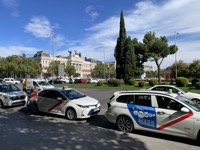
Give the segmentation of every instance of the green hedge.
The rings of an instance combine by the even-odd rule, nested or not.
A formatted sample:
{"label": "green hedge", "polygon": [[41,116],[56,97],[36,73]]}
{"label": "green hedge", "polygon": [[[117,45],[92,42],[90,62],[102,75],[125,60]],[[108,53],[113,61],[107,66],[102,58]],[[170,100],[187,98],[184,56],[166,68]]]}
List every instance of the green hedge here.
{"label": "green hedge", "polygon": [[136,83],[137,82],[133,79],[129,79],[128,84],[131,85],[135,85]]}
{"label": "green hedge", "polygon": [[183,77],[178,77],[176,80],[176,85],[179,87],[183,87],[187,86],[189,82],[187,78]]}
{"label": "green hedge", "polygon": [[158,84],[158,80],[156,79],[150,79],[149,84],[151,86],[157,85]]}
{"label": "green hedge", "polygon": [[139,87],[144,87],[146,83],[144,82],[146,81],[139,81],[138,84]]}
{"label": "green hedge", "polygon": [[200,82],[196,82],[195,85],[195,87],[196,89],[200,89]]}

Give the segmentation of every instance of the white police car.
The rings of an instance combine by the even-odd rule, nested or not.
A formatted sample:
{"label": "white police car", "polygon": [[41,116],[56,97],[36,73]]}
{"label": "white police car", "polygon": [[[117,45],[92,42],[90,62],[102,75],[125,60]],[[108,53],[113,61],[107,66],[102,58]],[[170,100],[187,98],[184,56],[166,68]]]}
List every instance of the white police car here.
{"label": "white police car", "polygon": [[24,105],[27,101],[27,94],[16,86],[15,84],[7,83],[1,83],[0,86],[0,108],[3,108],[7,106],[13,106]]}
{"label": "white police car", "polygon": [[188,99],[182,96],[175,94],[167,94],[166,92],[156,91],[140,90],[138,91],[121,91],[115,92],[108,103],[108,108],[105,115],[108,121],[115,123],[119,130],[126,132],[130,132],[134,129],[146,130],[161,133],[167,134],[184,137],[197,140],[200,145],[200,106]]}

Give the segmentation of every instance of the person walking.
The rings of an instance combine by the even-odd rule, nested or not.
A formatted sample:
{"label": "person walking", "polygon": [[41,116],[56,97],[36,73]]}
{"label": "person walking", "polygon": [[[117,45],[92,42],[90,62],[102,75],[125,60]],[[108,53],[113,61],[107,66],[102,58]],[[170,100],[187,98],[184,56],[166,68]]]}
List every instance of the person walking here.
{"label": "person walking", "polygon": [[36,105],[35,102],[37,101],[38,95],[38,90],[36,86],[33,86],[31,90],[31,92],[28,97],[28,105],[27,103],[28,112],[27,113],[29,114],[34,113],[36,108],[35,109]]}
{"label": "person walking", "polygon": [[23,84],[23,91],[27,93],[27,79],[28,78],[24,79]]}

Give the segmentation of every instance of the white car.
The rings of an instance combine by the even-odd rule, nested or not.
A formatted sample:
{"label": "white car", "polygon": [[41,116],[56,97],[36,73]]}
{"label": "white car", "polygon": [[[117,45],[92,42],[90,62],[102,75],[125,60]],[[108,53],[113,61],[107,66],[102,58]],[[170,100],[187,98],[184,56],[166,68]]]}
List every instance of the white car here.
{"label": "white car", "polygon": [[26,104],[27,100],[27,94],[23,91],[18,88],[15,84],[7,83],[4,83],[0,84],[0,108],[3,108],[7,106],[13,106],[22,105]]}
{"label": "white car", "polygon": [[16,80],[13,78],[4,78],[3,81],[4,82],[15,84],[21,84],[21,82],[17,80]]}
{"label": "white car", "polygon": [[165,94],[167,92],[142,90],[137,91],[121,91],[115,92],[108,103],[108,108],[105,115],[107,120],[116,125],[119,130],[126,132],[130,132],[134,129],[144,130],[149,131],[166,134],[183,137],[196,140],[200,146],[200,106],[184,97],[180,95],[174,94]]}
{"label": "white car", "polygon": [[70,88],[60,89],[62,88],[54,88],[50,89],[46,89],[39,92],[38,99],[35,104],[35,110],[34,108],[35,113],[39,111],[44,112],[61,115],[65,116],[67,119],[72,120],[79,118],[83,119],[84,118],[88,118],[99,113],[101,108],[99,101],[91,97],[87,96],[80,92],[74,89]]}
{"label": "white car", "polygon": [[184,91],[181,89],[175,86],[171,85],[157,85],[153,86],[147,89],[150,90],[164,91],[169,92],[170,90],[170,92],[179,94],[193,101],[194,102],[195,102],[200,105],[200,94],[196,93],[188,92]]}

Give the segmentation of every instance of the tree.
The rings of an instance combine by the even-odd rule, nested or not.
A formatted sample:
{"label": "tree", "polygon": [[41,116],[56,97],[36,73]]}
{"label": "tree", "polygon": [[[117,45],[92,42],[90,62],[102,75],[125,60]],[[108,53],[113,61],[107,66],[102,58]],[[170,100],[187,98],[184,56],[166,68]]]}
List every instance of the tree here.
{"label": "tree", "polygon": [[174,63],[171,68],[172,74],[171,72],[171,76],[175,78],[176,72],[176,65],[177,65],[177,76],[180,77],[189,77],[189,67],[185,62],[184,64],[183,60],[180,60],[176,63],[178,64],[176,64]]}
{"label": "tree", "polygon": [[69,77],[74,76],[75,76],[76,72],[76,70],[74,66],[72,65],[67,65],[65,69],[65,71],[68,75]]}
{"label": "tree", "polygon": [[137,38],[135,38],[132,40],[135,52],[135,56],[136,58],[135,63],[136,61],[135,76],[137,77],[141,77],[142,74],[144,74],[144,62],[147,62],[148,58],[147,52],[146,48],[144,44],[140,42],[139,43]]}
{"label": "tree", "polygon": [[98,63],[95,67],[91,72],[92,77],[97,78],[102,78],[104,75],[104,64],[102,63]]}
{"label": "tree", "polygon": [[120,18],[120,24],[119,37],[118,37],[115,49],[115,53],[114,54],[116,61],[116,78],[118,79],[122,79],[124,74],[124,68],[125,60],[125,56],[124,52],[126,40],[127,39],[126,34],[125,24],[124,19],[123,11],[121,11]]}
{"label": "tree", "polygon": [[60,63],[60,61],[52,61],[49,66],[47,70],[48,73],[58,76],[58,67]]}
{"label": "tree", "polygon": [[189,72],[191,76],[195,78],[199,78],[200,76],[200,60],[194,60],[189,66]]}
{"label": "tree", "polygon": [[124,49],[125,57],[124,72],[123,78],[125,83],[128,83],[129,79],[134,78],[134,72],[136,67],[135,64],[136,64],[135,61],[135,56],[134,47],[132,42],[130,36],[129,36],[126,41],[125,46],[125,51]]}
{"label": "tree", "polygon": [[147,32],[144,37],[143,42],[145,45],[147,52],[147,54],[151,61],[155,61],[157,67],[158,73],[159,84],[161,82],[160,75],[160,67],[164,59],[165,58],[169,55],[173,54],[179,49],[174,45],[168,46],[168,41],[166,37],[164,36],[160,36],[162,37],[158,38],[155,36],[155,32]]}

